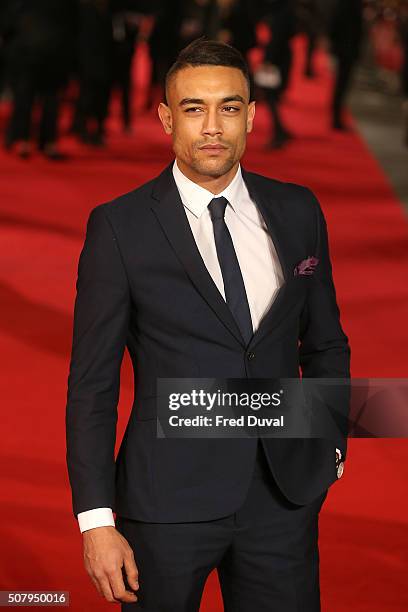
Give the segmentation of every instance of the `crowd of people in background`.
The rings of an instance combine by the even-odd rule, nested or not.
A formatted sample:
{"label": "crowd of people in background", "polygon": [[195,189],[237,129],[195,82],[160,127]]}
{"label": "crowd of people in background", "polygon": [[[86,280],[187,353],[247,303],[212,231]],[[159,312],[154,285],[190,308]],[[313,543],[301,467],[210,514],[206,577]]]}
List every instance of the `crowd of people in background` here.
{"label": "crowd of people in background", "polygon": [[[2,0],[0,11],[0,91],[3,98],[10,101],[10,116],[4,133],[4,146],[24,158],[30,157],[34,143],[50,160],[65,159],[58,146],[58,120],[64,93],[73,82],[77,88],[70,130],[81,142],[93,146],[103,146],[106,141],[106,122],[112,90],[119,90],[123,130],[130,132],[132,124],[132,63],[137,43],[148,44],[151,61],[150,88],[146,103],[148,108],[163,97],[164,76],[180,50],[193,40],[201,36],[226,42],[238,48],[253,68],[250,56],[252,48],[260,45],[258,30],[260,22],[269,33],[263,44],[261,61],[252,72],[252,95],[264,101],[271,113],[273,130],[268,143],[269,148],[281,148],[293,136],[281,117],[281,101],[290,81],[292,65],[292,38],[302,32],[308,40],[304,69],[305,78],[315,78],[314,52],[322,39],[335,59],[335,76],[331,108],[331,125],[334,130],[348,130],[343,111],[346,97],[359,56],[365,29],[364,11],[394,10],[403,48],[408,57],[407,1],[382,2],[370,0],[132,0]],[[408,99],[408,59],[401,70],[402,91]],[[40,120],[33,126],[36,108],[40,109]]]}

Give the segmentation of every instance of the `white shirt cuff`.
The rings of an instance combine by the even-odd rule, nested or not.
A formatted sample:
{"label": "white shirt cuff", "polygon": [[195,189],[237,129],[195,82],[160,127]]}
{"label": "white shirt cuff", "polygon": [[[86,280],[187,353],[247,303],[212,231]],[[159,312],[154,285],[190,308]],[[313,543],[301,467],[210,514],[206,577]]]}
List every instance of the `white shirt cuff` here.
{"label": "white shirt cuff", "polygon": [[115,526],[115,523],[112,510],[111,508],[97,508],[82,512],[77,515],[79,526],[81,533],[87,530],[92,529],[97,527],[110,526]]}

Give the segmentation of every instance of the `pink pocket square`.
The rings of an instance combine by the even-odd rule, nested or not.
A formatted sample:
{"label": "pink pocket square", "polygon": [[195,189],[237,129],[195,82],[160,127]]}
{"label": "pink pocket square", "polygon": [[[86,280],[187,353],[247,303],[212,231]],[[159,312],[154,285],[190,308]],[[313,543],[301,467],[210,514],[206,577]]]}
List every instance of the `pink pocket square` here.
{"label": "pink pocket square", "polygon": [[301,275],[312,275],[314,272],[316,267],[319,262],[319,259],[313,256],[310,256],[305,259],[295,266],[294,271],[294,276]]}

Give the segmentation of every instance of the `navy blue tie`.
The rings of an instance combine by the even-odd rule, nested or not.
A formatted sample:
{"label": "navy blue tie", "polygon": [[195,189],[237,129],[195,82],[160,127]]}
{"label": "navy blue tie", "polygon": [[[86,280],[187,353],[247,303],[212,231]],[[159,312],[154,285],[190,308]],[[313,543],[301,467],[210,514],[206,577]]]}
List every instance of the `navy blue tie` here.
{"label": "navy blue tie", "polygon": [[228,203],[227,199],[223,197],[219,197],[211,200],[209,208],[213,226],[217,254],[223,278],[226,301],[237,323],[246,344],[248,344],[253,334],[253,329],[250,311],[243,278],[230,233],[226,224],[224,216],[226,207]]}

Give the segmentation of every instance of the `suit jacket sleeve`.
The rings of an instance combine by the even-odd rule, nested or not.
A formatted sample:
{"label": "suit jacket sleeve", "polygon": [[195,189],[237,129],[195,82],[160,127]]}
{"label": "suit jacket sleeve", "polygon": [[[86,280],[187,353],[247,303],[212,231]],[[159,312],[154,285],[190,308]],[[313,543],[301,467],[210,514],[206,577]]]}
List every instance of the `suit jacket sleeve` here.
{"label": "suit jacket sleeve", "polygon": [[[328,240],[327,225],[319,203],[314,195],[308,190],[308,197],[312,199],[314,205],[316,217],[316,256],[319,262],[314,273],[311,277],[307,297],[301,318],[299,354],[302,377],[313,378],[350,378],[350,349],[348,338],[342,328],[340,321],[340,313],[336,298],[336,293],[333,281]],[[346,455],[348,424],[348,418],[350,407],[350,386],[349,381],[342,383],[338,385],[319,389],[320,401],[323,393],[326,406],[330,411],[337,425],[341,438],[336,440],[343,455]]]}
{"label": "suit jacket sleeve", "polygon": [[115,461],[114,457],[120,378],[120,369],[127,338],[130,308],[129,285],[114,232],[102,204],[95,208],[89,216],[85,242],[79,258],[76,299],[75,304],[72,352],[68,382],[66,417],[67,462],[72,493],[74,514],[98,507],[115,508]]}

